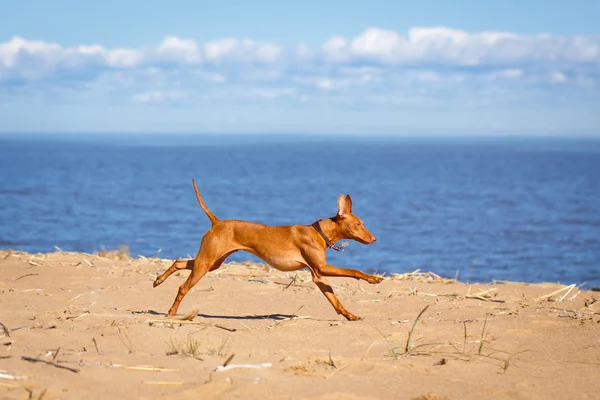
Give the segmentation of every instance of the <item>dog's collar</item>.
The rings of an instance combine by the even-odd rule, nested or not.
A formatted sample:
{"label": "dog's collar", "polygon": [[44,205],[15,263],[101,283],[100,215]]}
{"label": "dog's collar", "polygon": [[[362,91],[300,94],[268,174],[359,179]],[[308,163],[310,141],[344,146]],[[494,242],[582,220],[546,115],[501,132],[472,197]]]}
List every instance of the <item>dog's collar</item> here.
{"label": "dog's collar", "polygon": [[344,250],[340,247],[331,242],[326,236],[322,230],[319,224],[319,220],[314,222],[311,226],[316,230],[325,241],[327,245],[328,248],[331,248],[336,251],[342,251]]}

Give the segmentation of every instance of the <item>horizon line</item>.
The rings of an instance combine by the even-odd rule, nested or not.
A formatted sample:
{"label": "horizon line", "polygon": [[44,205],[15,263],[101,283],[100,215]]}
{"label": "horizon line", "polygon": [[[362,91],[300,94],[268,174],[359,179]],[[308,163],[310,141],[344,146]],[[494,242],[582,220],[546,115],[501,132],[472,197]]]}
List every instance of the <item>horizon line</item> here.
{"label": "horizon line", "polygon": [[108,132],[94,132],[90,131],[74,132],[67,131],[63,132],[4,132],[0,131],[0,137],[34,136],[38,137],[43,136],[49,137],[56,136],[70,137],[77,136],[158,136],[213,137],[217,136],[270,137],[290,138],[295,137],[340,137],[386,139],[481,139],[594,139],[600,140],[600,132],[566,134],[536,133],[502,133],[476,134],[472,133],[452,134],[434,134],[430,133],[414,134],[392,133],[338,132],[243,132],[146,132],[120,132],[116,131]]}

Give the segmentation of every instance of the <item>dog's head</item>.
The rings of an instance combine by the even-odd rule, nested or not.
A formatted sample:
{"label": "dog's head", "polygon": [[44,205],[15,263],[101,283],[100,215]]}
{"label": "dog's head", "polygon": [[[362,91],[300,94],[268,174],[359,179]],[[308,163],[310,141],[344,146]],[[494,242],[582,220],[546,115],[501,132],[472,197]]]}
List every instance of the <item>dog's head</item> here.
{"label": "dog's head", "polygon": [[352,200],[350,195],[346,195],[340,194],[338,201],[338,212],[336,218],[340,231],[344,238],[354,240],[364,244],[370,244],[376,241],[376,237],[365,228],[363,221],[352,213]]}

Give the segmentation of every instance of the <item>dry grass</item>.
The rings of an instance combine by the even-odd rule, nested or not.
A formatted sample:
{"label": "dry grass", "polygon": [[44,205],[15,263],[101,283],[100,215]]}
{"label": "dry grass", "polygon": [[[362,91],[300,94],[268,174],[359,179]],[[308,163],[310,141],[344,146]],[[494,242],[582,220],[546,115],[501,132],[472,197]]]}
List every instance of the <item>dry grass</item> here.
{"label": "dry grass", "polygon": [[413,324],[408,334],[406,344],[404,350],[405,353],[407,353],[412,349],[411,344],[411,339],[415,328],[419,320],[423,314],[429,307],[429,305],[426,305],[418,315]]}
{"label": "dry grass", "polygon": [[[495,360],[500,362],[504,374],[507,371],[513,358],[531,350],[523,350],[513,353],[497,349],[493,349],[485,346],[485,344],[493,340],[493,336],[489,337],[488,320],[489,314],[485,315],[481,331],[475,340],[469,342],[468,339],[466,320],[462,320],[463,329],[462,348],[460,343],[452,341],[440,342],[430,342],[419,344],[414,343],[419,339],[414,340],[414,334],[418,323],[429,306],[429,304],[423,308],[415,319],[407,334],[405,345],[394,347],[383,332],[378,331],[389,345],[388,349],[394,358],[423,355],[443,354],[447,357],[453,358],[467,362],[480,358]],[[447,365],[447,359],[443,358],[433,365]],[[467,343],[472,343],[476,345],[475,348],[468,348]],[[454,351],[448,351],[448,347],[452,347]],[[422,396],[423,399],[428,398]]]}
{"label": "dry grass", "polygon": [[[408,333],[406,342],[404,346],[393,347],[389,341],[381,331],[379,332],[384,338],[390,346],[389,350],[393,357],[397,359],[400,355],[404,356],[408,356],[412,354],[415,349],[424,347],[446,345],[446,343],[426,343],[418,345],[414,345],[413,334],[418,323],[422,316],[429,307],[429,304],[423,308],[414,321],[412,326]],[[398,353],[399,348],[403,350],[403,353]]]}
{"label": "dry grass", "polygon": [[482,353],[484,345],[485,333],[487,323],[487,319],[488,317],[486,314],[482,330],[480,340],[478,351],[478,355],[482,355]]}
{"label": "dry grass", "polygon": [[217,347],[209,347],[208,350],[208,354],[211,355],[218,355],[222,357],[224,357],[228,355],[229,345],[229,338],[227,337],[222,340],[220,345]]}
{"label": "dry grass", "polygon": [[169,349],[166,354],[169,355],[180,355],[186,357],[200,358],[199,357],[201,343],[203,342],[190,338],[185,339],[187,340],[181,341],[171,339],[169,343]]}
{"label": "dry grass", "polygon": [[[570,294],[572,290],[576,288],[576,284],[572,284],[564,287],[545,295],[540,296],[535,300],[538,301],[554,301],[561,302]],[[565,292],[561,297],[557,299],[553,299],[553,296],[560,294],[560,293]],[[571,299],[575,298],[578,293],[578,292],[573,295]]]}
{"label": "dry grass", "polygon": [[421,395],[413,399],[414,400],[451,400],[450,398],[446,397],[440,397],[436,396],[431,393],[427,393],[426,395]]}
{"label": "dry grass", "polygon": [[399,274],[394,273],[390,275],[389,279],[393,280],[408,281],[428,282],[445,283],[451,283],[458,282],[454,279],[444,278],[433,272],[422,272],[418,269],[411,272]]}
{"label": "dry grass", "polygon": [[228,337],[222,339],[218,346],[214,346],[208,345],[203,348],[203,340],[199,340],[189,337],[186,339],[181,341],[173,339],[170,340],[168,344],[169,348],[165,355],[178,355],[186,357],[190,357],[202,360],[201,355],[205,355],[226,357],[229,354],[230,342]]}
{"label": "dry grass", "polygon": [[104,258],[123,260],[129,260],[130,254],[129,247],[123,244],[119,249],[115,249],[109,250],[106,249],[102,246],[100,251],[94,254]]}

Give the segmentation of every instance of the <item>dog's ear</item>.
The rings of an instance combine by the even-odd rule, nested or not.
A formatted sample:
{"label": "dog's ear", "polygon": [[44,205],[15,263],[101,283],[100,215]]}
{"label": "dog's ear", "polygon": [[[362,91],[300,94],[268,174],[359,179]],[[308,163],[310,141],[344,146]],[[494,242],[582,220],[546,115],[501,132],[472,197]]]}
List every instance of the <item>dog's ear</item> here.
{"label": "dog's ear", "polygon": [[352,210],[352,201],[349,195],[344,196],[343,194],[340,194],[338,200],[338,216],[342,217],[351,214]]}

